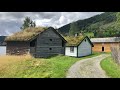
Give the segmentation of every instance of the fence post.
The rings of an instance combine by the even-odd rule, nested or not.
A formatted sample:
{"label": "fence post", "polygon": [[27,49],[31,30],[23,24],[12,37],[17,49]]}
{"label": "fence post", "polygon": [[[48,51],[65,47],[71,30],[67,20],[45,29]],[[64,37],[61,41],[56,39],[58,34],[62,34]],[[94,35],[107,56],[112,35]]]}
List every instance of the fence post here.
{"label": "fence post", "polygon": [[119,46],[112,45],[111,48],[111,52],[113,60],[118,64],[120,64],[120,46],[118,45]]}
{"label": "fence post", "polygon": [[120,44],[119,42],[118,53],[118,59],[120,65]]}

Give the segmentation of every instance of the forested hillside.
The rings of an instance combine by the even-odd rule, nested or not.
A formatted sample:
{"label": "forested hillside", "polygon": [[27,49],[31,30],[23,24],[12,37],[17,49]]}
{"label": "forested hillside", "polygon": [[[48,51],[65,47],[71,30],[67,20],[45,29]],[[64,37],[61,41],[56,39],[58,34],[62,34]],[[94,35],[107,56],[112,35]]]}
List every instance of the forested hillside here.
{"label": "forested hillside", "polygon": [[107,12],[103,13],[99,15],[97,15],[87,19],[81,20],[76,21],[66,25],[58,29],[59,32],[64,35],[74,35],[76,33],[82,33],[83,35],[87,35],[91,37],[107,37],[120,36],[120,12]]}

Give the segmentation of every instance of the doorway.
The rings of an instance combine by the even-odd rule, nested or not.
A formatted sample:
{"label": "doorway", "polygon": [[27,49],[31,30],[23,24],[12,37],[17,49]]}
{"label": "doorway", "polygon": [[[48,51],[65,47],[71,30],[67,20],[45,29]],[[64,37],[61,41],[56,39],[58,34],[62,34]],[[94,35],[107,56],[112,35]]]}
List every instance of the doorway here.
{"label": "doorway", "polygon": [[104,47],[102,47],[102,52],[104,52]]}

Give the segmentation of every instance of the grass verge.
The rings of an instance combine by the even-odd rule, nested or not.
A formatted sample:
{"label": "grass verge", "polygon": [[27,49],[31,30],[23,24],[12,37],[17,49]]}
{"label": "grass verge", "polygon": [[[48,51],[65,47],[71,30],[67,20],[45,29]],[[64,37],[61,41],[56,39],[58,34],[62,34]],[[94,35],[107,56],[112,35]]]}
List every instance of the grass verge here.
{"label": "grass verge", "polygon": [[106,74],[112,78],[120,78],[120,66],[116,64],[113,60],[111,56],[109,57],[108,57],[101,61],[101,67],[104,68],[102,69],[106,71]]}

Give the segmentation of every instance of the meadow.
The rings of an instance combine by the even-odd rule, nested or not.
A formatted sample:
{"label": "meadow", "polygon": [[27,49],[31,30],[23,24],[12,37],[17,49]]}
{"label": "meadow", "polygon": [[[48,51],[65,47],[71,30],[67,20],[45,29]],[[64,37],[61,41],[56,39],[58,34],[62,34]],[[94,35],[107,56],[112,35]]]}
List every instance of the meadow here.
{"label": "meadow", "polygon": [[21,56],[0,56],[0,78],[65,78],[66,74],[68,70],[76,61],[81,60],[87,58],[93,57],[101,54],[99,53],[92,53],[94,54],[84,57],[78,58],[66,56],[60,55],[55,56],[47,58],[34,58],[29,55]]}

